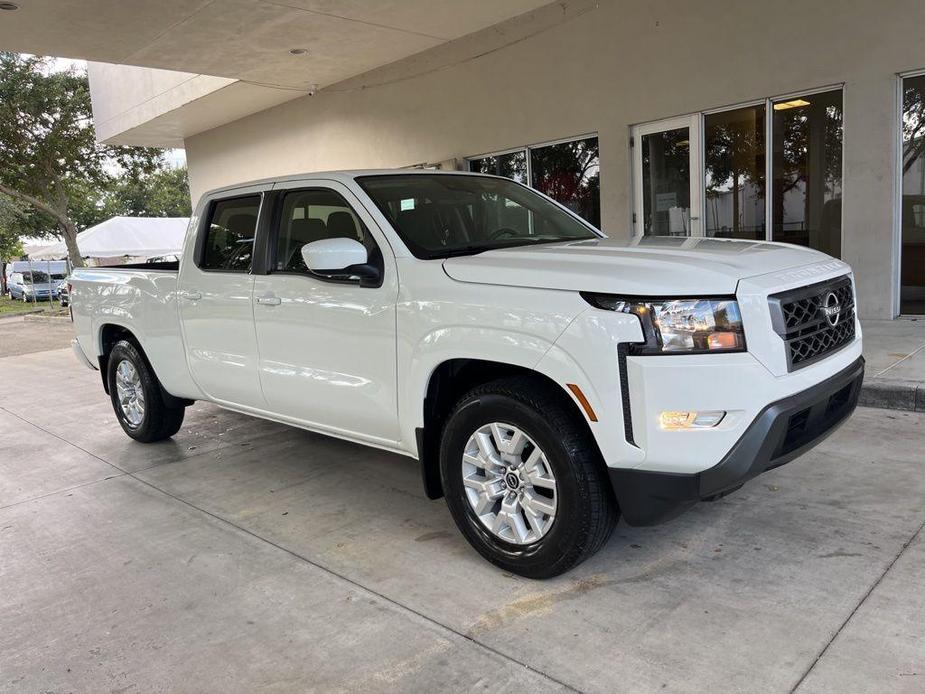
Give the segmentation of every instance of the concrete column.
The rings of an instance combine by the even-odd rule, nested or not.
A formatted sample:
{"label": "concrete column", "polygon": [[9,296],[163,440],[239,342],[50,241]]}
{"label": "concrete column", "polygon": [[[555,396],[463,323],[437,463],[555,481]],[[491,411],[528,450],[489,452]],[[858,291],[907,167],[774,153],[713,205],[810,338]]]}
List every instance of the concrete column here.
{"label": "concrete column", "polygon": [[844,88],[844,134],[843,259],[855,268],[859,300],[859,312],[862,318],[892,318],[899,310],[894,298],[895,276],[893,226],[898,212],[894,207],[894,195],[896,156],[896,140],[899,117],[896,104],[896,76],[885,71],[856,73]]}

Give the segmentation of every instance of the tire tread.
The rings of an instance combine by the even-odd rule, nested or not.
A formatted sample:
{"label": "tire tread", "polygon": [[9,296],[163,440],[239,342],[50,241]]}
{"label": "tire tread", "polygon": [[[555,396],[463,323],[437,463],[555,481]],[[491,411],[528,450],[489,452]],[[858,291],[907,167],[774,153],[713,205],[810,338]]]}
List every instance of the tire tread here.
{"label": "tire tread", "polygon": [[[586,495],[585,501],[589,512],[581,517],[584,526],[578,532],[583,541],[573,546],[554,563],[544,567],[531,567],[529,571],[517,573],[534,578],[548,578],[566,572],[600,550],[609,538],[619,518],[619,510],[603,460],[590,432],[566,394],[532,376],[525,375],[505,378],[486,383],[471,390],[458,401],[447,421],[452,420],[459,410],[475,399],[488,395],[498,395],[515,400],[540,414],[557,434],[572,464],[572,470],[579,480],[578,488]],[[482,552],[483,556],[496,563],[495,559]]]}

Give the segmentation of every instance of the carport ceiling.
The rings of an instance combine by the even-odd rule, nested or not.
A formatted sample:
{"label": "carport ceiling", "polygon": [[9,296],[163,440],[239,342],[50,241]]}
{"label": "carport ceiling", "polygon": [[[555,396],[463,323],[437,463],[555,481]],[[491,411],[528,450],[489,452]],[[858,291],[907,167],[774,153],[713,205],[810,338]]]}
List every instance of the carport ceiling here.
{"label": "carport ceiling", "polygon": [[[153,2],[139,0],[12,0],[20,9],[0,12],[0,49],[12,51],[159,68],[239,79],[260,84],[300,89],[326,86],[479,30],[550,3],[546,0],[164,0]],[[289,52],[294,49],[307,51],[296,56]]]}

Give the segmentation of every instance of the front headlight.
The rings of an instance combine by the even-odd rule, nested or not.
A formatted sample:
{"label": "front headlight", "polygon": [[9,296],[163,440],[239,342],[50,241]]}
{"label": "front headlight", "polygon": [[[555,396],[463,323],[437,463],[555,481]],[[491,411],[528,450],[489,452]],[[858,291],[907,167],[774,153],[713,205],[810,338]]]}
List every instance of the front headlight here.
{"label": "front headlight", "polygon": [[643,299],[621,297],[613,295],[582,293],[583,298],[596,308],[634,314],[640,319],[646,343],[633,346],[633,354],[705,353],[745,351],[746,347],[743,325],[737,302],[734,298],[723,297],[713,298]]}

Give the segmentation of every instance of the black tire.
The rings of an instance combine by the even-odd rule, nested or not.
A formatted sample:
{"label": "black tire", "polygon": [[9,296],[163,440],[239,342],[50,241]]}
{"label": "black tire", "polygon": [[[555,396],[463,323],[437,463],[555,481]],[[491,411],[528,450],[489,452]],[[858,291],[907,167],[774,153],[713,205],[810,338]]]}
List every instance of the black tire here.
{"label": "black tire", "polygon": [[[447,421],[441,436],[440,455],[441,478],[448,506],[456,524],[469,542],[483,557],[503,569],[528,578],[547,578],[562,574],[597,552],[608,539],[619,517],[619,510],[599,451],[579,413],[565,394],[535,378],[526,376],[499,380],[476,388],[460,399]],[[553,524],[545,535],[532,544],[514,544],[499,538],[479,520],[467,499],[463,482],[462,457],[467,441],[477,429],[492,422],[502,422],[520,428],[543,450],[556,480],[557,510]]]}
{"label": "black tire", "polygon": [[[169,438],[180,430],[185,414],[185,407],[168,407],[164,402],[159,382],[146,360],[132,342],[122,339],[113,348],[109,356],[107,366],[107,381],[114,411],[120,424],[127,435],[140,442],[149,443]],[[131,423],[123,412],[117,394],[116,376],[118,365],[127,360],[139,374],[144,397],[144,413],[140,423],[136,426]]]}

